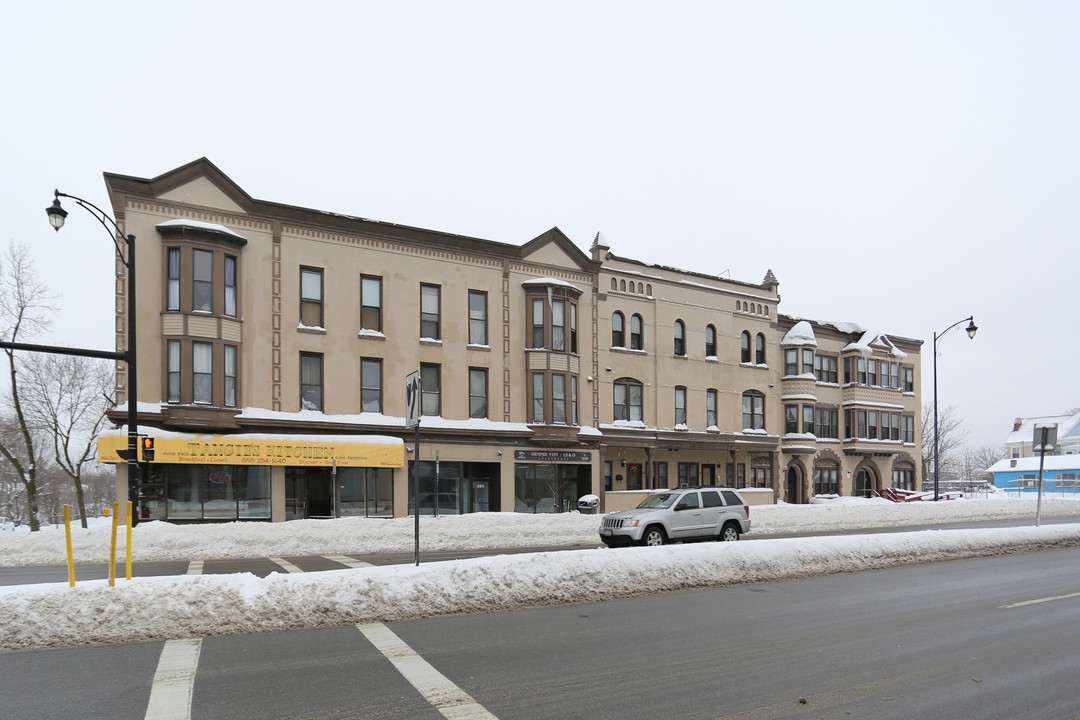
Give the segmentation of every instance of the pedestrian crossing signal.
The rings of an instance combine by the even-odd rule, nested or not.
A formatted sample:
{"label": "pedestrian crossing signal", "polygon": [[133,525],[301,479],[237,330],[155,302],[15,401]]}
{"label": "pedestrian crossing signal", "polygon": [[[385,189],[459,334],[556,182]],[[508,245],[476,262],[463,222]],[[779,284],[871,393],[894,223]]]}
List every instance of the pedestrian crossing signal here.
{"label": "pedestrian crossing signal", "polygon": [[143,462],[154,462],[154,437],[142,437],[141,442],[142,458]]}

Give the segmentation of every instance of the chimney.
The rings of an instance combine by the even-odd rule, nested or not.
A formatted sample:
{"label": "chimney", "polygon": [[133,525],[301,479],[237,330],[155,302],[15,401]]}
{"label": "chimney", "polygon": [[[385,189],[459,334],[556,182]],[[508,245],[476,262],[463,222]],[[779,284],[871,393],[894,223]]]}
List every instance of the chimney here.
{"label": "chimney", "polygon": [[1014,421],[1014,426],[1013,430],[1014,432],[1020,430],[1021,426],[1022,426],[1023,420],[1022,418],[1016,418]]}
{"label": "chimney", "polygon": [[607,253],[610,249],[610,246],[600,231],[598,231],[590,248],[592,260],[603,262],[606,258]]}

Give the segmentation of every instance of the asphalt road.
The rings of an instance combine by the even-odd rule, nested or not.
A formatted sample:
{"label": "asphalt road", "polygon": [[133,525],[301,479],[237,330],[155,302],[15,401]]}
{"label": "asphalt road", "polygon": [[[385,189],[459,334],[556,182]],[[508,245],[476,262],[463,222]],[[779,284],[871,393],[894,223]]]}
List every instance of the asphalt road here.
{"label": "asphalt road", "polygon": [[[0,714],[7,720],[78,717],[161,720],[388,718],[550,719],[701,718],[1080,718],[1080,652],[1080,548],[1022,555],[975,559],[789,581],[672,593],[641,598],[503,613],[456,616],[383,625],[206,638],[187,647],[155,642],[0,654]],[[190,678],[179,694],[169,694],[169,683]]]}

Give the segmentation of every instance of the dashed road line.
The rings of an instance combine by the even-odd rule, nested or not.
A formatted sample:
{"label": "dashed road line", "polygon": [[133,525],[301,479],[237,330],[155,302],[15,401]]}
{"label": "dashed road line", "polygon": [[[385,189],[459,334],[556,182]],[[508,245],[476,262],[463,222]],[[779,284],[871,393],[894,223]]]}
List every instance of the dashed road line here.
{"label": "dashed road line", "polygon": [[145,720],[190,720],[194,680],[201,650],[201,639],[167,640],[162,651],[155,674],[146,713]]}
{"label": "dashed road line", "polygon": [[268,559],[281,567],[289,573],[302,573],[303,571],[295,565],[283,559],[283,558],[272,557]]}
{"label": "dashed road line", "polygon": [[189,562],[188,569],[186,575],[199,575],[203,574],[204,562],[203,560],[193,560]]}
{"label": "dashed road line", "polygon": [[351,558],[343,555],[323,555],[324,558],[344,565],[351,568],[358,569],[362,568],[373,567],[372,563],[369,563]]}
{"label": "dashed road line", "polygon": [[469,695],[455,685],[415,652],[382,623],[359,624],[357,627],[365,636],[430,703],[448,720],[499,720],[489,712]]}
{"label": "dashed road line", "polygon": [[1074,593],[1058,596],[1048,597],[1026,601],[1000,606],[1000,608],[1005,609],[1020,607],[1058,600],[1072,598],[1080,596],[1080,593]]}

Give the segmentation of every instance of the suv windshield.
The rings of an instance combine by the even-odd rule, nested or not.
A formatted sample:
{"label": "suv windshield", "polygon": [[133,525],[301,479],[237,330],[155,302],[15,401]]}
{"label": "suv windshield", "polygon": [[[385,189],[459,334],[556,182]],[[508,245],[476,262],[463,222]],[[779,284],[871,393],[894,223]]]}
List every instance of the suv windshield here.
{"label": "suv windshield", "polygon": [[641,509],[660,508],[670,508],[681,494],[676,493],[658,493],[649,496],[636,507]]}

